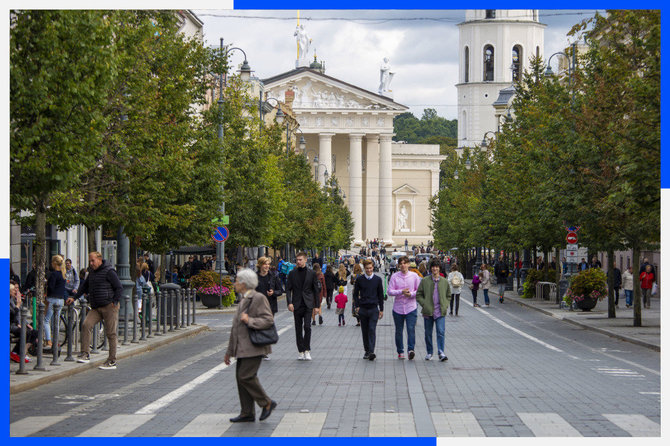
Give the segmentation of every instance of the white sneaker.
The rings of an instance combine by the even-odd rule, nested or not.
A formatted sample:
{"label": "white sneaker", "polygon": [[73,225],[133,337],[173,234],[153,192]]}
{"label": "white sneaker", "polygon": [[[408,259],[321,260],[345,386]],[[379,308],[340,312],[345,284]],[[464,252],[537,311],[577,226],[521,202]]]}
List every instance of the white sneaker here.
{"label": "white sneaker", "polygon": [[433,355],[429,353],[430,354],[426,354],[425,359],[427,361],[431,360]]}
{"label": "white sneaker", "polygon": [[298,359],[299,360],[305,360],[305,353],[301,352],[299,352]]}
{"label": "white sneaker", "polygon": [[304,360],[309,361],[313,360],[312,359],[309,351],[305,351],[304,354]]}

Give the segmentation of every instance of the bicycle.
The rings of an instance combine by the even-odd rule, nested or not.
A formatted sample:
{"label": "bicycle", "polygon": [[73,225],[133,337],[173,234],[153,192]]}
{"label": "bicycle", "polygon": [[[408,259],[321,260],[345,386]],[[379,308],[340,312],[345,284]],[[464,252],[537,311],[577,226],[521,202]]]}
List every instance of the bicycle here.
{"label": "bicycle", "polygon": [[[80,341],[80,335],[84,320],[81,301],[77,300],[73,303],[74,323],[72,328],[73,338],[73,346],[76,348]],[[60,316],[59,337],[62,341],[58,343],[60,348],[67,345],[68,339],[68,334],[67,327],[69,310],[67,306],[64,306]],[[97,333],[97,339],[98,349],[102,348],[105,342],[104,324],[100,321],[94,328]],[[87,312],[91,310],[90,304],[86,304]]]}

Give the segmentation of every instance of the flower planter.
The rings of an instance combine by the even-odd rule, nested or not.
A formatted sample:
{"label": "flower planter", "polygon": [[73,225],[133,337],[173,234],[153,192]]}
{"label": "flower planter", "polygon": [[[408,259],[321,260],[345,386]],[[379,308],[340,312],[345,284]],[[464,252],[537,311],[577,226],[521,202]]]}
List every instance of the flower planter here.
{"label": "flower planter", "polygon": [[201,303],[208,308],[215,308],[221,306],[222,300],[221,296],[217,294],[207,294],[199,293],[197,294],[200,298]]}
{"label": "flower planter", "polygon": [[575,304],[576,308],[580,309],[583,311],[591,311],[597,304],[597,299],[591,298],[585,298],[579,301],[575,301]]}

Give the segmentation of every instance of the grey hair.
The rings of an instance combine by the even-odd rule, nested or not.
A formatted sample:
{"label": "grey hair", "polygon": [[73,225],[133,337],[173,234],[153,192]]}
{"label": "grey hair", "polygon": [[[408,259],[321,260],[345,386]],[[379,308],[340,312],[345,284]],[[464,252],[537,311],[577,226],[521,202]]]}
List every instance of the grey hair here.
{"label": "grey hair", "polygon": [[257,287],[258,283],[258,278],[256,273],[250,269],[246,268],[242,268],[244,269],[239,270],[236,277],[236,282],[243,284],[249,290],[253,290]]}

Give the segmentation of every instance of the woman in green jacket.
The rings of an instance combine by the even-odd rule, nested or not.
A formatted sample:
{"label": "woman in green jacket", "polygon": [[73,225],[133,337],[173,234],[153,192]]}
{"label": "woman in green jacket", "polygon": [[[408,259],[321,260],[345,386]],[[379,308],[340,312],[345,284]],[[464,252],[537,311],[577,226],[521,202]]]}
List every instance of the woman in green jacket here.
{"label": "woman in green jacket", "polygon": [[433,324],[436,328],[436,332],[438,356],[440,361],[446,361],[448,358],[444,352],[445,348],[445,318],[451,297],[451,293],[448,281],[440,275],[440,263],[436,259],[430,262],[430,274],[422,279],[416,294],[417,303],[422,307],[422,314],[424,319],[425,339],[427,351],[425,360],[432,360],[433,352]]}

